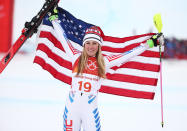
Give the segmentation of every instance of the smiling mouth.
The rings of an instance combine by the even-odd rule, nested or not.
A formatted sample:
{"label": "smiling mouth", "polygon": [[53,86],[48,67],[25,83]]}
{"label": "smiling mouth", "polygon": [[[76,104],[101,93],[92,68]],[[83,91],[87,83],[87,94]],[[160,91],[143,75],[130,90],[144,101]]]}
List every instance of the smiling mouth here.
{"label": "smiling mouth", "polygon": [[95,50],[87,50],[90,52],[95,52]]}

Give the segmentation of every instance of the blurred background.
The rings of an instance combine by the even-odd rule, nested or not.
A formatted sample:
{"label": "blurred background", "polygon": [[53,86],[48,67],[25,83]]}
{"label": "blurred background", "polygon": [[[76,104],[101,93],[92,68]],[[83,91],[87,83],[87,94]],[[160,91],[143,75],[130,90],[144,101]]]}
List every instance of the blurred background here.
{"label": "blurred background", "polygon": [[[59,6],[67,10],[76,17],[90,23],[100,26],[103,30],[105,34],[118,37],[122,37],[141,34],[151,32],[157,32],[153,22],[153,16],[157,13],[161,13],[163,24],[163,32],[166,39],[163,63],[163,74],[164,120],[165,124],[163,129],[161,126],[160,99],[160,82],[156,89],[156,95],[154,100],[142,100],[99,93],[99,104],[102,127],[103,131],[112,131],[116,130],[123,131],[127,130],[130,131],[142,130],[147,131],[186,131],[187,107],[187,80],[186,76],[187,72],[187,19],[186,15],[187,9],[187,1],[183,0],[124,0],[61,0]],[[52,131],[62,131],[62,118],[66,99],[69,89],[67,85],[55,79],[49,74],[38,66],[33,64],[33,60],[35,55],[35,51],[37,46],[36,41],[36,35],[33,35],[32,38],[28,39],[4,71],[0,76],[0,131]],[[19,37],[26,21],[30,21],[38,12],[41,8],[45,0],[0,0],[0,58],[2,58],[11,46]]]}

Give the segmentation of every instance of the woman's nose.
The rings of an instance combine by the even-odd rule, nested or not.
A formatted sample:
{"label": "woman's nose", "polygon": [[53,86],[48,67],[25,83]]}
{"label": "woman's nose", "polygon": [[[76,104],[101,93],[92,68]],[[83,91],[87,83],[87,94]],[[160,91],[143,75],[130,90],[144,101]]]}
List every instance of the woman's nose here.
{"label": "woman's nose", "polygon": [[93,47],[93,45],[90,45],[90,47]]}

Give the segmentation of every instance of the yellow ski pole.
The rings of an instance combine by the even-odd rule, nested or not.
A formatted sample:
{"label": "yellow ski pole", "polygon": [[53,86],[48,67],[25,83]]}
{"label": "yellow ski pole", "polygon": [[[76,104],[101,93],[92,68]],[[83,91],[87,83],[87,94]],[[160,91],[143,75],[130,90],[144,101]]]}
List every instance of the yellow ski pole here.
{"label": "yellow ski pole", "polygon": [[[164,125],[163,114],[163,100],[162,85],[162,57],[161,44],[159,45],[160,59],[160,83],[161,97],[161,113],[162,123],[161,121],[162,129]],[[161,35],[163,34],[161,33],[163,25],[162,24],[161,14],[155,14],[153,19],[155,27],[157,28],[158,32],[158,38],[160,34]]]}

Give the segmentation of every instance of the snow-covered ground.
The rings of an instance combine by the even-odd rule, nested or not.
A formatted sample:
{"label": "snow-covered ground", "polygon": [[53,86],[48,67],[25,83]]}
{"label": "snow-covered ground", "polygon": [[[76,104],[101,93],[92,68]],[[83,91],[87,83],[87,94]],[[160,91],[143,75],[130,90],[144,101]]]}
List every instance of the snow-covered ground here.
{"label": "snow-covered ground", "polygon": [[[0,131],[62,131],[62,117],[64,109],[66,97],[67,97],[69,89],[67,85],[55,79],[49,74],[33,63],[34,53],[32,53],[27,55],[17,54],[0,76]],[[103,131],[135,131],[139,130],[144,131],[186,131],[187,129],[186,125],[187,113],[187,61],[179,61],[163,60],[163,78],[164,112],[164,120],[165,124],[163,129],[161,126],[160,99],[160,92],[159,85],[156,91],[156,95],[154,100],[143,100],[117,96],[99,93],[99,106],[101,118],[102,128]]]}

